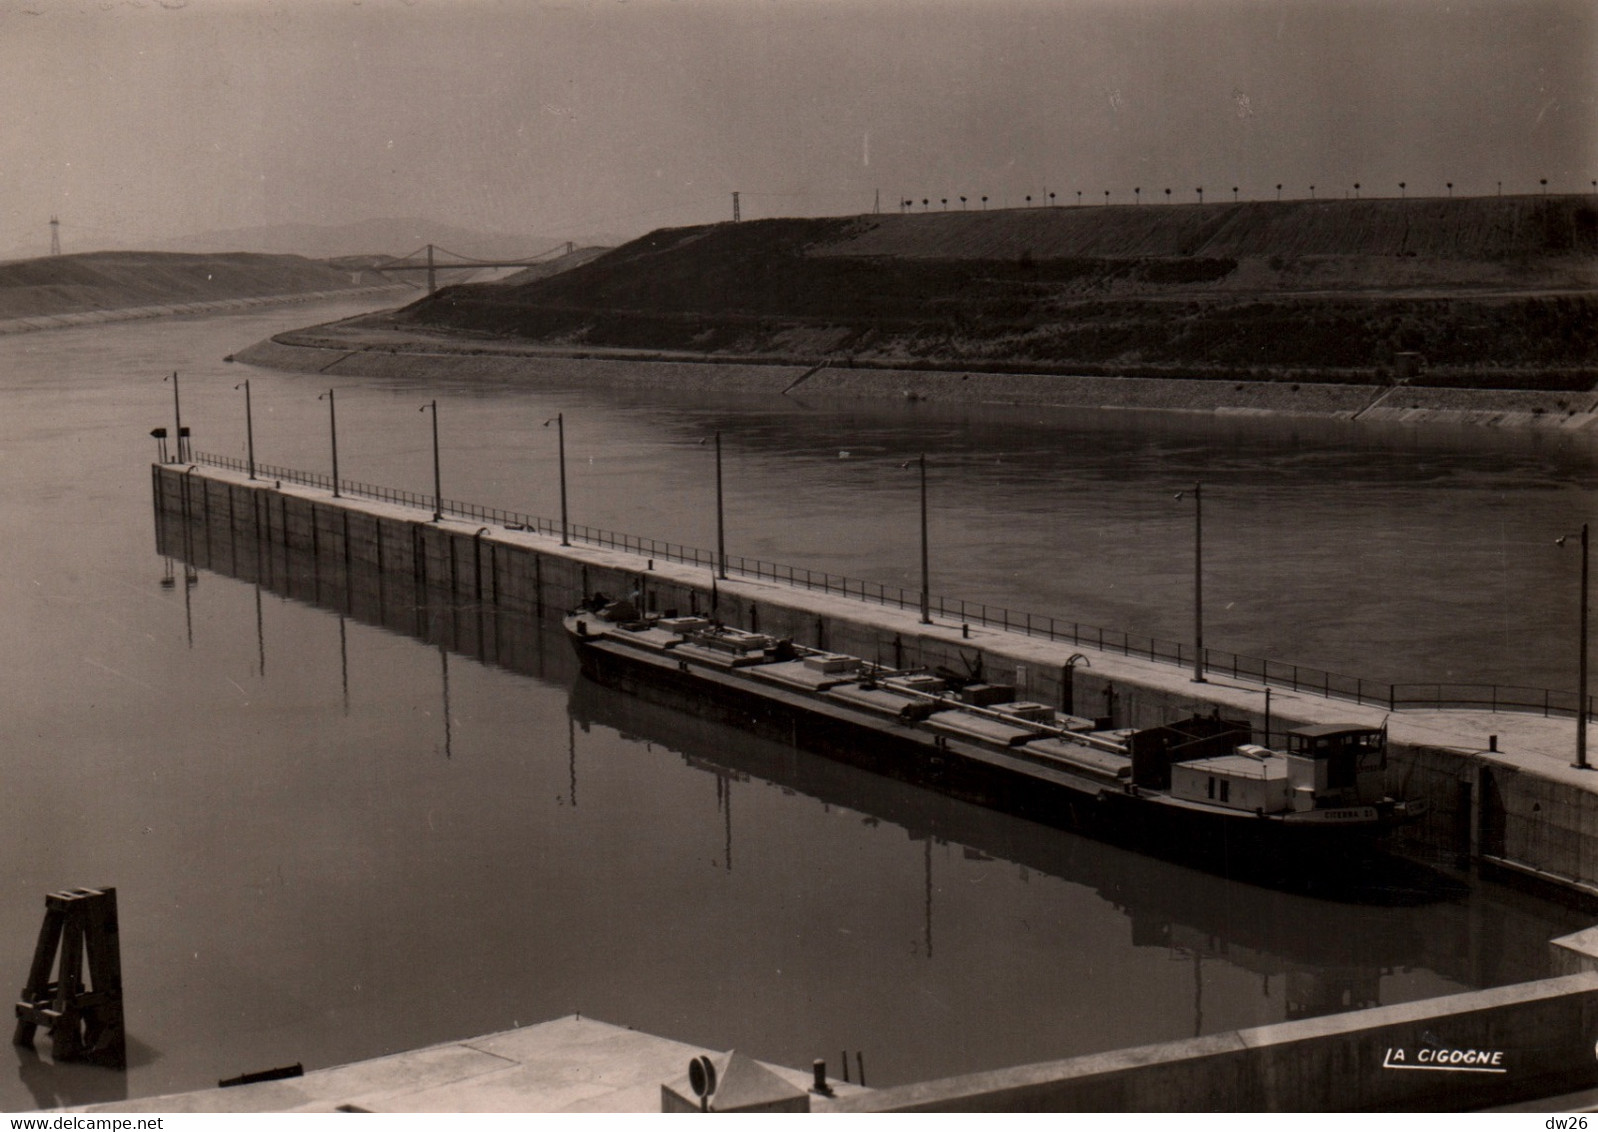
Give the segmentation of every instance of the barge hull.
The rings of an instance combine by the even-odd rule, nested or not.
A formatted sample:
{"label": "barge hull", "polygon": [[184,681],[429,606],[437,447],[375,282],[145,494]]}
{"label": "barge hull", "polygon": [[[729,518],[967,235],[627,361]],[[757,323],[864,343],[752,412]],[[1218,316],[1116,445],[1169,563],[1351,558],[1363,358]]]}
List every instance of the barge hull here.
{"label": "barge hull", "polygon": [[593,637],[571,636],[585,677],[610,689],[736,727],[804,751],[1015,816],[1256,883],[1335,896],[1359,899],[1387,858],[1378,832],[1292,824],[1243,812],[1234,816],[1156,803],[1129,791],[1125,785],[1032,762],[1017,752],[1000,755],[955,738],[939,739],[911,724],[874,718],[812,696],[756,683],[731,672],[719,672]]}

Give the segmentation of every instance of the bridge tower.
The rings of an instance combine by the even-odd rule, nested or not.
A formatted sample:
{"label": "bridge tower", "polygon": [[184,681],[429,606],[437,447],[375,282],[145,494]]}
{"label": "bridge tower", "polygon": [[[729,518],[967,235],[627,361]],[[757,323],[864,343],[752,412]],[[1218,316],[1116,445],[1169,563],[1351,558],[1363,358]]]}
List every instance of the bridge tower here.
{"label": "bridge tower", "polygon": [[436,290],[436,275],[434,263],[434,246],[430,242],[427,246],[427,293],[431,296]]}
{"label": "bridge tower", "polygon": [[50,254],[53,256],[58,256],[62,254],[59,234],[59,221],[57,217],[53,215],[50,220],[51,234],[51,243]]}
{"label": "bridge tower", "polygon": [[733,222],[739,222],[741,218],[740,213],[740,193],[735,190],[732,194],[733,217],[732,215]]}

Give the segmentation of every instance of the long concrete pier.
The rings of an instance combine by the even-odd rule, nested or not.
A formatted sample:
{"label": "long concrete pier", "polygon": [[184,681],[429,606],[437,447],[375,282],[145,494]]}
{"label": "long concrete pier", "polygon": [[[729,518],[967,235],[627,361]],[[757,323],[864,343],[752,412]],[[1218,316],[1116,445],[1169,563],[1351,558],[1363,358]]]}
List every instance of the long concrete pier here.
{"label": "long concrete pier", "polygon": [[[315,590],[346,591],[348,601],[382,624],[443,603],[554,620],[593,592],[634,596],[647,610],[714,611],[726,622],[893,664],[965,670],[980,662],[988,679],[1015,683],[1020,697],[1058,705],[1088,705],[1120,726],[1148,727],[1214,708],[1263,730],[1266,720],[1262,684],[1212,674],[1205,683],[1194,682],[1190,668],[990,626],[967,625],[943,616],[922,625],[918,612],[773,580],[738,577],[717,581],[707,569],[607,547],[561,544],[557,536],[448,516],[435,523],[429,508],[356,497],[211,466],[159,464],[152,468],[155,507],[165,551],[204,567],[230,568],[239,557],[263,553],[298,556]],[[1341,723],[1389,727],[1392,785],[1431,804],[1427,817],[1407,831],[1401,848],[1432,863],[1473,863],[1530,878],[1574,896],[1598,898],[1598,772],[1572,768],[1575,721],[1529,713],[1431,709],[1390,711],[1290,689],[1272,688],[1271,733],[1299,725]],[[515,643],[497,639],[493,616],[458,619],[461,651],[487,656]],[[351,587],[355,574],[377,578],[376,585]]]}

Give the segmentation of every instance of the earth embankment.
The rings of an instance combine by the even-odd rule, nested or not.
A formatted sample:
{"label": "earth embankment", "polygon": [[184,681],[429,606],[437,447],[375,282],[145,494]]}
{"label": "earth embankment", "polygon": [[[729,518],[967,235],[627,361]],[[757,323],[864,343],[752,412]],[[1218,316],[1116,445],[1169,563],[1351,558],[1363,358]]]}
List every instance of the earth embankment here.
{"label": "earth embankment", "polygon": [[947,211],[819,219],[770,220],[658,231],[559,275],[518,284],[451,286],[383,320],[385,324],[573,349],[651,350],[689,355],[915,369],[1361,383],[1410,378],[1445,387],[1580,391],[1598,383],[1598,208],[1591,197],[1523,197],[1458,200],[1344,200]]}

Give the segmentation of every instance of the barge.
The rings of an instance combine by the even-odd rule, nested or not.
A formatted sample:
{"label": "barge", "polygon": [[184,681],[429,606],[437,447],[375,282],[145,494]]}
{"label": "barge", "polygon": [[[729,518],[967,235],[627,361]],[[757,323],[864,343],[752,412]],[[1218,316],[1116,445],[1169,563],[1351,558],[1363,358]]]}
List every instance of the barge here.
{"label": "barge", "polygon": [[585,676],[609,688],[705,715],[823,756],[1025,818],[1246,879],[1311,887],[1319,871],[1342,876],[1382,856],[1382,842],[1393,829],[1419,815],[1420,806],[1386,792],[1386,729],[1355,725],[1310,727],[1289,731],[1282,751],[1255,743],[1247,722],[1203,715],[1144,729],[1115,728],[1112,720],[1083,718],[1017,698],[1014,687],[946,673],[900,669],[721,624],[703,616],[641,615],[630,603],[595,598],[563,621]]}

